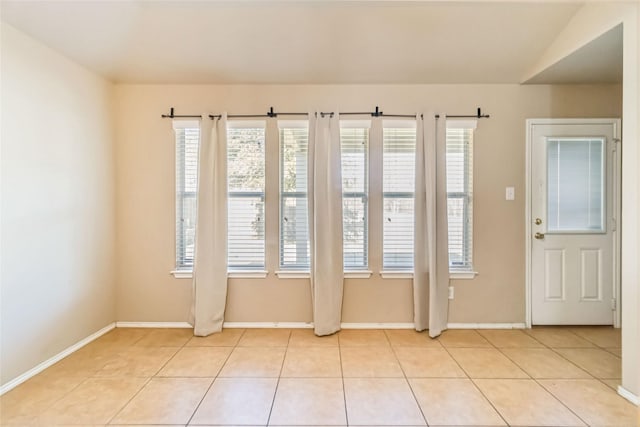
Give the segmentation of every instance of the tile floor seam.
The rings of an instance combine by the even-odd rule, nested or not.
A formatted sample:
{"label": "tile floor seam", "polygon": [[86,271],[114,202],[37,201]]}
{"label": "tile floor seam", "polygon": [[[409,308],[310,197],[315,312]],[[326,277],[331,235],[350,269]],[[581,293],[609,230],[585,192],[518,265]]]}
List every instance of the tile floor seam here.
{"label": "tile floor seam", "polygon": [[[504,422],[506,426],[511,426],[507,421],[502,413],[498,409],[494,404],[485,394],[480,388],[469,374],[452,355],[447,347],[443,345],[443,347],[449,356],[458,366],[465,374],[468,380],[470,380],[473,385],[489,404]],[[492,346],[493,344],[490,342]]]}
{"label": "tile floor seam", "polygon": [[566,404],[562,401],[554,394],[541,383],[539,381],[535,380],[537,384],[541,387],[557,401],[570,411],[573,414],[582,422],[588,427],[591,425],[585,420],[581,417]]}
{"label": "tile floor seam", "polygon": [[224,361],[220,366],[215,376],[200,400],[194,409],[185,426],[188,426],[197,412],[200,407],[211,389],[216,381],[222,369],[227,362],[235,346],[231,349],[227,355]]}
{"label": "tile floor seam", "polygon": [[[408,386],[419,410],[425,422],[425,425],[428,426],[430,425],[422,407],[416,395],[411,383],[408,378],[400,360],[397,355],[395,347],[391,344],[391,350],[403,374],[403,376]],[[384,331],[388,340],[387,330]]]}
{"label": "tile floor seam", "polygon": [[338,336],[338,343],[339,361],[341,378],[343,394],[343,401],[345,413],[345,419],[347,427],[350,425],[349,423],[348,404],[347,406],[346,390],[344,378],[344,373],[342,363],[342,347]]}
{"label": "tile floor seam", "polygon": [[111,425],[111,422],[123,411],[126,406],[130,404],[133,399],[138,396],[141,392],[150,382],[153,378],[154,377],[148,377],[146,382],[133,394],[131,398],[127,400],[127,402],[123,404],[121,408],[115,412],[115,413],[108,421],[105,425],[106,426]]}
{"label": "tile floor seam", "polygon": [[271,403],[267,420],[266,426],[270,425],[272,415],[278,390],[280,383],[281,378],[289,348],[289,345],[291,337],[291,331],[289,331],[289,335],[287,341],[287,345],[285,348],[285,352],[281,364],[279,373],[277,377],[276,384]]}
{"label": "tile floor seam", "polygon": [[[558,351],[556,350],[561,349],[567,349],[565,348],[551,348],[552,351],[568,362],[572,364],[589,375],[591,378],[595,379],[599,379],[591,372],[585,368],[579,365],[575,362],[571,360],[567,357]],[[582,350],[582,348],[575,348],[573,349],[578,349]]]}
{"label": "tile floor seam", "polygon": [[[530,379],[534,381],[541,387],[550,395],[563,406],[573,414],[582,422],[587,426],[590,425],[584,420],[567,405],[563,402],[557,397],[541,383],[537,380],[543,380],[543,378],[535,378],[530,375]],[[526,372],[524,368],[514,361],[506,354],[502,352],[503,355],[513,362],[517,366],[521,369]],[[560,380],[557,378],[544,378],[544,380]],[[587,373],[588,375],[592,375],[588,372]]]}

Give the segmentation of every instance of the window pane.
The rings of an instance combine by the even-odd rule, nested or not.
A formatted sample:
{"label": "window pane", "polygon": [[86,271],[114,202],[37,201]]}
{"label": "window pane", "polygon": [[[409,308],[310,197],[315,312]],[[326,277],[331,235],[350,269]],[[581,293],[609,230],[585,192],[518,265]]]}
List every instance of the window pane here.
{"label": "window pane", "polygon": [[228,203],[228,227],[229,231],[228,246],[228,265],[232,268],[253,268],[264,267],[265,230],[264,215],[264,198],[260,196],[248,197],[244,196],[238,197],[230,193]]}
{"label": "window pane", "polygon": [[230,127],[227,132],[228,204],[228,268],[264,268],[265,260],[265,238],[264,197],[265,175],[265,127]]}
{"label": "window pane", "polygon": [[198,170],[199,128],[175,128],[176,142],[176,268],[191,268],[193,263],[196,209],[196,198]]}
{"label": "window pane", "polygon": [[368,268],[368,171],[369,167],[368,161],[369,127],[342,127],[340,131],[341,141],[341,157],[343,196],[343,238],[344,268],[348,270]]}
{"label": "window pane", "polygon": [[280,267],[284,269],[308,269],[310,265],[309,252],[307,178],[308,150],[308,127],[301,126],[293,128],[280,128],[280,187]]}
{"label": "window pane", "polygon": [[[447,173],[448,215],[449,261],[451,270],[472,270],[472,211],[473,175],[472,171],[473,133],[473,128],[459,128],[447,127],[446,151]],[[453,123],[448,123],[449,127]]]}
{"label": "window pane", "polygon": [[570,139],[554,138],[547,141],[547,232],[600,232],[604,231],[604,151],[604,139],[600,138],[580,139]]}
{"label": "window pane", "polygon": [[413,269],[414,227],[415,158],[416,140],[416,128],[383,128],[383,269]]}
{"label": "window pane", "polygon": [[384,268],[399,269],[411,269],[413,266],[413,250],[414,236],[413,232],[414,218],[414,201],[413,194],[402,197],[390,197],[388,196],[384,198],[384,216],[383,237],[384,243],[383,264]]}
{"label": "window pane", "polygon": [[367,204],[366,196],[362,195],[351,197],[345,195],[343,198],[343,229],[344,239],[343,243],[344,257],[344,265],[345,269],[355,269],[362,268],[367,266],[367,228],[366,224]]}

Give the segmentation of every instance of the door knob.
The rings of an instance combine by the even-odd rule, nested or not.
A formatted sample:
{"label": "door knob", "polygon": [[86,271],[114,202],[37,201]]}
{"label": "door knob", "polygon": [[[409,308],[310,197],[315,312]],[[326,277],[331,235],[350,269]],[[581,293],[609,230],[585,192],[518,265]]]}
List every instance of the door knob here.
{"label": "door knob", "polygon": [[535,220],[535,224],[538,225],[542,224],[542,220],[540,218],[536,218]]}
{"label": "door knob", "polygon": [[544,239],[544,234],[539,232],[536,232],[534,236],[537,239]]}

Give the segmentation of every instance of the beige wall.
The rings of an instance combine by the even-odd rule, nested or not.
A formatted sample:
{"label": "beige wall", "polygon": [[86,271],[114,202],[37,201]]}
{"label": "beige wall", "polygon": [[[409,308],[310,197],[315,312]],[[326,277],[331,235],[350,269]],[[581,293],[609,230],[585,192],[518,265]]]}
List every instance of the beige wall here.
{"label": "beige wall", "polygon": [[[170,120],[159,118],[173,106],[178,114],[219,113],[263,113],[271,106],[280,111],[307,111],[311,109],[354,111],[370,109],[378,105],[387,113],[412,113],[433,108],[448,114],[473,113],[478,105],[491,115],[491,119],[481,121],[476,132],[474,169],[474,265],[479,274],[474,280],[455,280],[455,300],[451,301],[450,322],[492,323],[496,322],[521,323],[525,322],[525,247],[524,243],[525,141],[525,119],[547,117],[621,117],[621,86],[422,85],[372,86],[342,85],[310,86],[118,85],[116,89],[117,131],[117,318],[121,321],[186,321],[189,310],[191,281],[186,279],[175,279],[168,273],[174,268],[174,141]],[[232,279],[230,284],[226,321],[280,321],[303,322],[311,320],[310,294],[306,280],[279,279],[273,275],[274,260],[268,265],[270,273],[267,279]],[[346,281],[343,314],[343,322],[412,322],[412,306],[410,280],[381,280],[373,264],[374,275],[370,280],[356,279]],[[505,186],[515,186],[516,201],[504,201]],[[266,227],[277,227],[277,218],[272,217]]]}
{"label": "beige wall", "polygon": [[7,25],[2,23],[1,104],[2,108],[1,129],[1,348],[0,383],[4,384],[115,320],[114,213],[114,172],[112,107],[113,93],[112,85]]}

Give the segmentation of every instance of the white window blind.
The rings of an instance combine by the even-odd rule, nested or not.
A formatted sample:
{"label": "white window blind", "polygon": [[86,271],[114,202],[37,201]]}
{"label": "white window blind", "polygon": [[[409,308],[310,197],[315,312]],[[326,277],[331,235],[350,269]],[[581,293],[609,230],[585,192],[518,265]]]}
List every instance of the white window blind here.
{"label": "white window blind", "polygon": [[228,200],[228,266],[230,270],[264,269],[265,265],[265,122],[244,122],[228,121],[227,138]]}
{"label": "white window blind", "polygon": [[383,270],[409,270],[413,268],[414,228],[415,159],[416,141],[416,128],[415,121],[384,121],[383,126]]}
{"label": "white window blind", "polygon": [[191,269],[193,265],[196,210],[196,198],[198,174],[198,156],[200,132],[198,121],[174,121],[174,126],[176,145],[176,269]]}
{"label": "white window blind", "polygon": [[341,157],[343,197],[343,242],[344,264],[345,270],[360,270],[368,268],[368,186],[369,152],[368,154],[370,121],[341,121],[340,137],[341,141]]}
{"label": "white window blind", "polygon": [[284,270],[289,269],[309,270],[310,262],[308,207],[308,133],[308,121],[279,121],[280,151],[280,268]]}
{"label": "white window blind", "polygon": [[447,121],[446,148],[447,176],[447,193],[449,252],[450,271],[472,271],[472,239],[473,223],[472,219],[473,207],[473,134],[476,125],[476,121]]}

